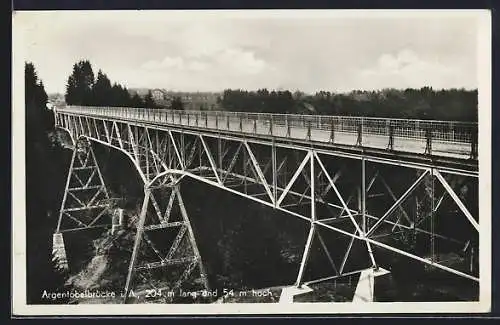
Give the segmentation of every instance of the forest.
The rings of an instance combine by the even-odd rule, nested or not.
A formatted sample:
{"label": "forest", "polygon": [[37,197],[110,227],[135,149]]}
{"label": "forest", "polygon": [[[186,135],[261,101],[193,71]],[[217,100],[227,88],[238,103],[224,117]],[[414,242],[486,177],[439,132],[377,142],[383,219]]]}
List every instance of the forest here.
{"label": "forest", "polygon": [[[219,110],[247,112],[336,115],[345,116],[359,116],[393,118],[424,119],[464,121],[478,121],[478,91],[462,89],[442,89],[438,90],[426,86],[419,89],[387,89],[367,91],[357,90],[346,93],[338,93],[327,91],[319,91],[313,94],[309,94],[299,91],[261,89],[254,91],[239,89],[227,89],[222,92],[217,101]],[[100,70],[95,77],[90,61],[84,60],[74,64],[72,73],[68,78],[66,87],[65,100],[68,105],[164,108],[182,110],[185,106],[180,97],[173,98],[171,104],[167,107],[162,106],[155,102],[150,90],[143,99],[137,93],[133,94],[125,87],[117,83],[112,83],[104,72]]]}
{"label": "forest", "polygon": [[440,90],[435,90],[430,87],[423,87],[419,89],[386,89],[375,91],[353,91],[349,93],[334,93],[326,91],[319,91],[312,95],[297,91],[293,93],[289,91],[278,91],[262,89],[256,91],[236,90],[226,89],[218,102],[225,110],[234,111],[279,113],[312,114],[350,116],[362,116],[392,118],[427,119],[467,121],[477,121],[477,90],[454,89]]}
{"label": "forest", "polygon": [[[84,60],[74,63],[72,73],[68,78],[66,86],[65,101],[67,105],[97,106],[131,107],[148,108],[163,108],[154,101],[151,90],[143,98],[136,93],[132,94],[127,88],[116,82],[112,83],[108,77],[102,70],[98,70],[97,76],[94,75],[91,63],[87,60]],[[181,98],[175,97],[168,108],[171,109],[183,109]]]}

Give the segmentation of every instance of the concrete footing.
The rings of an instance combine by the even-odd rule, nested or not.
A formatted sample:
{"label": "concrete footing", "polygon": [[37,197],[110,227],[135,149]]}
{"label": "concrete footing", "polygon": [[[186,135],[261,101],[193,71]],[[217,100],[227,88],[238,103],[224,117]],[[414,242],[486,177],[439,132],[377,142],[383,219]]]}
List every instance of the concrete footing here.
{"label": "concrete footing", "polygon": [[112,223],[111,234],[115,234],[115,233],[123,228],[124,222],[124,218],[123,209],[119,208],[117,209],[115,209],[112,219]]}
{"label": "concrete footing", "polygon": [[362,271],[360,275],[352,303],[356,303],[373,302],[374,300],[374,290],[376,278],[386,274],[389,274],[390,272],[382,268],[375,270],[373,268],[369,268]]}
{"label": "concrete footing", "polygon": [[69,271],[69,267],[66,253],[64,241],[62,233],[55,233],[54,232],[53,237],[53,238],[52,261],[55,262],[56,267],[58,271],[65,272]]}
{"label": "concrete footing", "polygon": [[305,285],[302,285],[299,289],[297,286],[293,286],[285,287],[283,288],[280,296],[279,303],[293,303],[293,297],[297,295],[303,294],[308,292],[313,291],[311,288]]}

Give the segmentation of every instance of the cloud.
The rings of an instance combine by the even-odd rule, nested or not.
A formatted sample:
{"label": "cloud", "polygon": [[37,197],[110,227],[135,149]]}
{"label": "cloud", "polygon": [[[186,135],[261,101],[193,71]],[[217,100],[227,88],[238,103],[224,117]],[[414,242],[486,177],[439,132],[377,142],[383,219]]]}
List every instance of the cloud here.
{"label": "cloud", "polygon": [[142,11],[138,12],[88,13],[16,13],[16,19],[24,15],[21,43],[27,60],[33,61],[48,90],[63,92],[73,64],[80,59],[89,59],[95,69],[100,68],[114,81],[136,87],[170,88],[189,90],[221,90],[225,88],[287,88],[313,92],[318,90],[347,91],[354,89],[378,89],[386,87],[417,87],[428,85],[435,87],[477,87],[477,24],[475,18],[443,17],[407,19],[403,17],[388,18],[324,17],[299,19],[274,16],[245,18],[211,13],[198,13],[196,17],[176,13]]}
{"label": "cloud", "polygon": [[256,58],[254,53],[249,51],[245,51],[241,49],[237,48],[227,49],[221,52],[217,57],[217,61],[220,67],[231,73],[246,74],[254,75],[262,73],[267,67],[267,64],[261,59]]}
{"label": "cloud", "polygon": [[425,86],[431,86],[435,88],[462,87],[474,87],[476,82],[459,62],[450,62],[451,64],[445,64],[436,59],[430,58],[424,58],[420,56],[415,52],[409,49],[405,49],[395,53],[385,53],[380,56],[375,66],[373,67],[361,70],[358,75],[359,83],[364,88],[405,88],[410,87],[417,88]]}
{"label": "cloud", "polygon": [[155,60],[152,60],[148,61],[142,65],[142,68],[149,70],[166,69],[183,69],[184,67],[184,60],[180,57],[168,57],[168,56],[159,61]]}
{"label": "cloud", "polygon": [[160,60],[150,60],[141,65],[141,69],[157,71],[181,72],[184,71],[199,72],[212,70],[223,74],[234,75],[232,74],[255,75],[263,72],[268,66],[264,60],[257,58],[253,52],[240,49],[241,48],[231,48],[222,50],[215,53],[198,52],[194,56],[192,51],[187,55],[182,57],[178,56],[174,57],[167,56]]}
{"label": "cloud", "polygon": [[207,70],[209,68],[209,64],[208,64],[204,62],[193,60],[194,61],[190,61],[187,66],[187,69],[193,71],[197,71],[199,72]]}

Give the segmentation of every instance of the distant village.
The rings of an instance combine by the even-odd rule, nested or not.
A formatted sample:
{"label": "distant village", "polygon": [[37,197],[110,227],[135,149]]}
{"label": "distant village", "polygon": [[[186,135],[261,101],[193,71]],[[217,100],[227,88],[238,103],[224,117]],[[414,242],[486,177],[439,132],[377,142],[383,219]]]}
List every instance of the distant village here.
{"label": "distant village", "polygon": [[[178,97],[182,100],[185,110],[218,110],[218,98],[222,96],[222,93],[204,92],[178,92],[168,91],[161,89],[156,88],[151,91],[153,98],[156,103],[161,106],[169,107],[171,102],[174,97]],[[142,98],[145,94],[138,93]]]}
{"label": "distant village", "polygon": [[[160,107],[170,107],[172,100],[176,97],[180,98],[183,103],[184,110],[220,110],[218,98],[222,96],[222,93],[214,92],[181,92],[169,91],[164,89],[154,88],[156,89],[138,88],[133,88],[128,90],[131,95],[137,94],[141,97],[144,98],[150,90],[155,103]],[[65,105],[64,94],[58,94],[49,94],[49,103],[55,106]]]}

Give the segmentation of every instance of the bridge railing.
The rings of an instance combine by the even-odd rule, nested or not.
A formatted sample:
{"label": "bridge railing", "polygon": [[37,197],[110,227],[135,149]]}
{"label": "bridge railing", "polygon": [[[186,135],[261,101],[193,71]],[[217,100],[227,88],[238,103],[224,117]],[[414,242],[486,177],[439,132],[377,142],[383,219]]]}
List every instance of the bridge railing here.
{"label": "bridge railing", "polygon": [[66,106],[57,109],[59,110],[81,114],[90,114],[103,116],[164,123],[181,124],[187,124],[195,126],[227,130],[238,131],[238,127],[233,126],[248,123],[266,125],[267,134],[272,134],[278,128],[301,128],[310,133],[311,130],[321,130],[329,132],[357,133],[388,137],[389,136],[424,140],[430,137],[435,141],[462,143],[469,143],[477,141],[477,123],[472,122],[402,119],[313,115],[259,113],[212,111],[192,111],[119,107]]}

